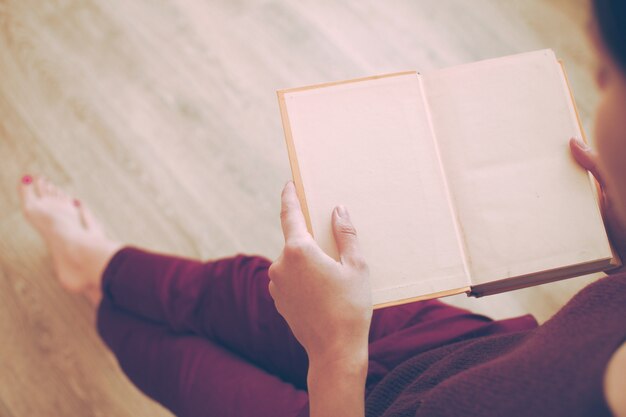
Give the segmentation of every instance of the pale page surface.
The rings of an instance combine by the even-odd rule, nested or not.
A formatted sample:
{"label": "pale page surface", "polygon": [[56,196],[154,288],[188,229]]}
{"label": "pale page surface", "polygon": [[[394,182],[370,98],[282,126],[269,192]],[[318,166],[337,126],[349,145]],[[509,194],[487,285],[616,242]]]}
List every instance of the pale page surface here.
{"label": "pale page surface", "polygon": [[331,213],[336,204],[345,204],[357,229],[362,249],[369,266],[375,304],[469,285],[465,272],[452,217],[426,116],[421,89],[417,74],[407,74],[284,93],[285,101],[315,239],[323,250],[332,257],[339,259],[331,227]]}
{"label": "pale page surface", "polygon": [[568,265],[612,257],[592,186],[586,172],[577,166],[570,153],[568,143],[569,137],[581,135],[562,71],[552,51],[544,50],[470,64],[425,74],[423,78],[431,115],[453,199],[457,207],[473,285]]}

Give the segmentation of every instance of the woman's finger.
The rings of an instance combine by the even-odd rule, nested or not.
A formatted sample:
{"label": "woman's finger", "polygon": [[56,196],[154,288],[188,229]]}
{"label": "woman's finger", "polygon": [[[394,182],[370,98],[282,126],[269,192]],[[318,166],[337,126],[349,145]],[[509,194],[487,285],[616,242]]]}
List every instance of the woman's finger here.
{"label": "woman's finger", "polygon": [[281,211],[280,215],[281,219],[281,223],[285,240],[285,243],[305,237],[310,236],[308,232],[305,219],[303,215],[293,181],[288,181],[283,189],[281,197]]}
{"label": "woman's finger", "polygon": [[351,221],[350,217],[346,208],[342,206],[337,206],[333,212],[332,219],[332,227],[336,244],[337,244],[340,262],[357,263],[361,258],[361,254],[356,230]]}
{"label": "woman's finger", "polygon": [[581,167],[591,172],[602,188],[606,187],[599,167],[597,155],[585,144],[580,139],[574,138],[570,138],[570,149],[574,158]]}

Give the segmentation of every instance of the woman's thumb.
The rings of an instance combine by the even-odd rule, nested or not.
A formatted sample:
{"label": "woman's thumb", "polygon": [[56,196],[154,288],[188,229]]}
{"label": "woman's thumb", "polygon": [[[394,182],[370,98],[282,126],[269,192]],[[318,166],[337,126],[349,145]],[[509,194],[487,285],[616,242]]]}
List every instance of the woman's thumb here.
{"label": "woman's thumb", "polygon": [[355,228],[351,221],[349,214],[344,206],[337,206],[333,212],[332,221],[334,235],[338,250],[341,262],[344,263],[344,260],[354,260],[360,257],[360,250],[358,244],[357,233]]}
{"label": "woman's thumb", "polygon": [[597,161],[597,156],[592,152],[591,148],[579,139],[575,138],[570,138],[570,149],[574,158],[579,165],[592,173],[601,186],[605,186],[602,178]]}

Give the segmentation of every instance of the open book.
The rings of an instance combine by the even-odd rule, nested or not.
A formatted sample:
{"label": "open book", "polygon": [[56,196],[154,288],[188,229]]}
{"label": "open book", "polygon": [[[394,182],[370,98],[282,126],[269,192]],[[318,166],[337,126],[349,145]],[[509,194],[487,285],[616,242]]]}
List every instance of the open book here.
{"label": "open book", "polygon": [[293,178],[309,231],[326,254],[339,260],[331,226],[331,214],[335,205],[345,205],[357,230],[359,241],[370,271],[374,305],[378,307],[462,293],[481,296],[610,269],[621,264],[610,244],[601,217],[595,180],[572,158],[568,144],[570,136],[585,138],[563,68],[551,49],[547,49],[466,64],[420,74],[410,71],[281,90],[277,91]]}

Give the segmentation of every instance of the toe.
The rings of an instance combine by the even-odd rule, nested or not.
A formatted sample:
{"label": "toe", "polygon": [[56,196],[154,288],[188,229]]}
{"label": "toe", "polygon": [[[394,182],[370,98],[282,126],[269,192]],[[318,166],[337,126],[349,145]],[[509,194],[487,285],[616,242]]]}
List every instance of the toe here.
{"label": "toe", "polygon": [[71,202],[70,201],[72,200],[70,196],[62,189],[57,187],[58,186],[54,186],[55,190],[55,193],[57,197],[65,201]]}
{"label": "toe", "polygon": [[48,182],[47,187],[49,195],[56,198],[62,197],[62,191],[54,184],[50,182]]}
{"label": "toe", "polygon": [[56,196],[56,188],[51,182],[46,179],[43,179],[44,196],[48,197],[52,197]]}
{"label": "toe", "polygon": [[40,176],[36,176],[33,181],[34,190],[37,197],[43,197],[47,195],[46,188],[46,182],[44,178]]}
{"label": "toe", "polygon": [[28,175],[24,175],[21,180],[19,187],[20,194],[22,206],[25,208],[29,207],[32,203],[37,197],[35,193],[35,189],[32,176]]}
{"label": "toe", "polygon": [[77,208],[80,214],[83,224],[87,229],[91,229],[97,231],[102,231],[101,227],[100,225],[91,211],[87,206],[81,203],[77,198],[72,201]]}
{"label": "toe", "polygon": [[29,185],[33,183],[33,178],[31,175],[27,174],[25,174],[21,179],[21,183],[25,185]]}
{"label": "toe", "polygon": [[56,196],[56,188],[48,179],[44,177],[38,176],[35,180],[35,187],[40,197],[47,198]]}

